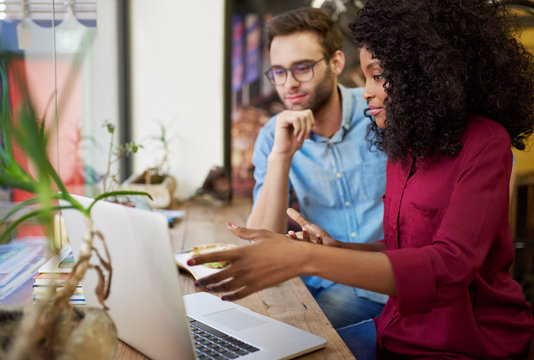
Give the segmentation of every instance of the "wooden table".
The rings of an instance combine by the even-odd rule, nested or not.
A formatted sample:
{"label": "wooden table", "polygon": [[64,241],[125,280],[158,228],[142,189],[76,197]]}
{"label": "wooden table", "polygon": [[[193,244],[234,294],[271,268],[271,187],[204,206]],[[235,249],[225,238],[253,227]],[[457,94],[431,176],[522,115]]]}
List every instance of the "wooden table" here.
{"label": "wooden table", "polygon": [[[304,285],[298,277],[282,284],[251,295],[236,302],[237,303],[259,313],[276,319],[323,337],[327,340],[327,345],[324,349],[299,357],[299,359],[355,359],[352,355]],[[251,198],[236,198],[228,205],[222,204],[210,199],[202,198],[177,206],[186,212],[185,217],[181,220],[170,230],[173,249],[177,251],[189,249],[196,244],[219,242],[224,243],[244,244],[244,240],[238,239],[226,229],[227,222],[231,222],[240,225],[244,225],[251,208]],[[145,359],[147,358],[121,341],[115,359]],[[184,294],[196,292],[192,276],[182,271],[179,276]]]}

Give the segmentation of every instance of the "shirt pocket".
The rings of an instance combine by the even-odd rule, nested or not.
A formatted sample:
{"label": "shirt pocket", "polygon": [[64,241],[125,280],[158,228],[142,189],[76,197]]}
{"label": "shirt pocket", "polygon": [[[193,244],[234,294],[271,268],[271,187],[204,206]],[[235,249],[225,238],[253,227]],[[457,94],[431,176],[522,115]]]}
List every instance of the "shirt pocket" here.
{"label": "shirt pocket", "polygon": [[407,247],[418,248],[432,244],[434,235],[435,235],[442,221],[444,210],[439,208],[430,208],[410,201],[408,209],[408,216],[407,239],[401,239],[402,247]]}

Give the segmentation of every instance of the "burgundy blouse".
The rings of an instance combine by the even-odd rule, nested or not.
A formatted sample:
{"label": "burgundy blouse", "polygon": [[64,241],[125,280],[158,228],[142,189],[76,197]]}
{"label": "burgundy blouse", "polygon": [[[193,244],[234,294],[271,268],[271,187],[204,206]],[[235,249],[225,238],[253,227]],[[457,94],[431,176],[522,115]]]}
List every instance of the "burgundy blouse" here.
{"label": "burgundy blouse", "polygon": [[398,296],[390,298],[381,316],[376,319],[377,333],[377,358],[394,359],[395,355],[443,358],[505,358],[525,352],[534,322],[529,304],[525,300],[520,285],[512,279],[509,272],[514,253],[508,219],[509,209],[509,182],[512,164],[512,155],[509,135],[501,125],[488,119],[474,116],[462,139],[462,150],[456,158],[441,157],[418,162],[415,173],[410,177],[411,162],[388,162],[386,192],[384,198],[384,240],[387,247],[385,251],[393,267]]}

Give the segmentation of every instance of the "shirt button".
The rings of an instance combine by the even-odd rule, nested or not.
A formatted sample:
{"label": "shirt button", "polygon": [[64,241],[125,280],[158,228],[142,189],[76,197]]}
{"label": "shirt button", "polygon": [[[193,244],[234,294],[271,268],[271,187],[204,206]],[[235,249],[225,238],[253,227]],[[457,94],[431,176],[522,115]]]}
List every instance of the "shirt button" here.
{"label": "shirt button", "polygon": [[354,232],[353,232],[349,235],[353,238],[357,237],[356,236],[356,233]]}
{"label": "shirt button", "polygon": [[348,206],[346,207],[350,206],[350,202],[346,201],[348,202],[345,202],[345,206]]}
{"label": "shirt button", "polygon": [[328,146],[332,147],[334,144],[332,143],[328,143]]}
{"label": "shirt button", "polygon": [[341,173],[337,173],[336,176],[337,178],[341,178],[342,176],[342,174]]}

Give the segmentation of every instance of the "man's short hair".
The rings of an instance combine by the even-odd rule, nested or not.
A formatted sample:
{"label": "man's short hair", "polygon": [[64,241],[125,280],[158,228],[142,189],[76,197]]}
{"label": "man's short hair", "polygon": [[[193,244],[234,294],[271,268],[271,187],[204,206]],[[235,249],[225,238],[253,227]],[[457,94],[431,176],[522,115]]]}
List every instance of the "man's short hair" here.
{"label": "man's short hair", "polygon": [[319,37],[324,52],[324,56],[329,57],[334,54],[337,50],[341,50],[343,41],[341,32],[332,19],[327,13],[320,9],[309,7],[304,7],[282,13],[276,16],[267,22],[265,26],[266,48],[270,50],[272,40],[277,36],[289,35],[297,32],[308,31],[315,32]]}

